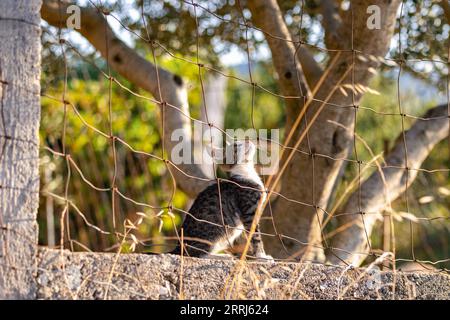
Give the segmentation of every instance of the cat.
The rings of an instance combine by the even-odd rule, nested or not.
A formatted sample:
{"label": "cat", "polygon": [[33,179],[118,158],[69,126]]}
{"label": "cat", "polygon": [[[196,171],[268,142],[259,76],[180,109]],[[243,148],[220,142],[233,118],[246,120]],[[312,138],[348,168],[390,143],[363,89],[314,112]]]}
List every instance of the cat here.
{"label": "cat", "polygon": [[[253,159],[256,151],[255,145],[250,141],[245,141],[237,141],[227,147],[227,151],[224,157],[212,156],[216,160],[221,159],[224,164],[219,164],[223,170],[228,173],[229,181],[221,181],[209,186],[198,195],[185,218],[182,226],[184,238],[184,255],[195,257],[218,258],[230,256],[218,253],[231,247],[234,241],[244,232],[249,233],[258,205],[265,200],[266,193],[262,182],[256,171]],[[273,258],[265,253],[258,224],[251,241],[249,255],[258,259],[274,260]],[[181,254],[181,243],[170,253]]]}

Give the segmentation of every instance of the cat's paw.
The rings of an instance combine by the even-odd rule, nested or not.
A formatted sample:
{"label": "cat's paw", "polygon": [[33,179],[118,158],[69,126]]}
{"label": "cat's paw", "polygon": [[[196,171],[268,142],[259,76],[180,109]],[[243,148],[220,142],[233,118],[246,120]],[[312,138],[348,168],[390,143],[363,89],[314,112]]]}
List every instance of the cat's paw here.
{"label": "cat's paw", "polygon": [[268,262],[272,263],[274,262],[274,258],[271,256],[264,253],[261,253],[256,255],[256,259],[262,262]]}
{"label": "cat's paw", "polygon": [[216,254],[218,253],[213,254],[209,253],[211,254],[206,254],[201,257],[201,258],[208,259],[225,260],[229,260],[233,259],[233,256],[229,254]]}

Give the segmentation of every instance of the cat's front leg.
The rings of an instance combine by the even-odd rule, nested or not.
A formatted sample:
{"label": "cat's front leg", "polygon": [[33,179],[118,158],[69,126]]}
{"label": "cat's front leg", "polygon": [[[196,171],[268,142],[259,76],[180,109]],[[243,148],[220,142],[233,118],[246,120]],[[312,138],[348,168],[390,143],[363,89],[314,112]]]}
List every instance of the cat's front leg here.
{"label": "cat's front leg", "polygon": [[[261,240],[258,245],[256,249],[255,251],[254,249],[254,255],[258,261],[259,260],[265,262],[274,262],[274,261],[273,257],[265,253],[265,251],[263,245],[262,240]],[[255,245],[253,241],[252,240],[253,245]],[[259,230],[258,231],[259,233]]]}
{"label": "cat's front leg", "polygon": [[274,262],[274,258],[272,256],[265,254],[267,253],[261,252],[263,253],[256,254],[256,258],[259,260],[266,262]]}
{"label": "cat's front leg", "polygon": [[[250,255],[258,260],[266,262],[273,262],[274,260],[272,256],[266,254],[265,252],[263,243],[260,231],[259,226],[257,226],[251,240],[251,248]],[[249,231],[251,227],[251,222],[250,222],[246,224],[246,229]]]}
{"label": "cat's front leg", "polygon": [[206,254],[200,257],[206,259],[223,260],[232,260],[233,258],[233,256],[229,254],[223,253],[209,253],[211,254]]}

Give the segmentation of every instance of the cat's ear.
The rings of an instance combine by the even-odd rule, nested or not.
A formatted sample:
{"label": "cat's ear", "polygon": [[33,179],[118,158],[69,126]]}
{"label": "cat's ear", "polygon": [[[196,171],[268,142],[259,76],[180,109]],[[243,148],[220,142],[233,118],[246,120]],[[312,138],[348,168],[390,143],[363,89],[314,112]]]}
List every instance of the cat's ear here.
{"label": "cat's ear", "polygon": [[206,146],[206,150],[213,160],[217,163],[223,163],[224,157],[224,150],[225,149],[214,146],[208,145]]}
{"label": "cat's ear", "polygon": [[256,148],[255,144],[251,141],[250,140],[246,140],[244,141],[244,145],[245,155],[248,156],[253,157],[255,153],[256,149]]}

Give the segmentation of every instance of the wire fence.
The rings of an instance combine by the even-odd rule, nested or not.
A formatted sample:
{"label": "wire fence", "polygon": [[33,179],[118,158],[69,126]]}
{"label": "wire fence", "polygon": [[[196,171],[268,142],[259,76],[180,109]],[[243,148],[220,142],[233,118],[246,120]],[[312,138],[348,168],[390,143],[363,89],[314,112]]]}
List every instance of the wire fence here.
{"label": "wire fence", "polygon": [[[322,236],[321,243],[305,243],[291,236],[280,233],[260,233],[272,241],[288,240],[309,248],[317,247],[333,254],[344,250],[330,245],[329,239],[351,226],[330,230],[329,225],[342,216],[360,215],[363,225],[369,215],[380,215],[379,210],[364,213],[360,206],[356,212],[338,211],[349,192],[358,193],[361,206],[361,187],[370,170],[380,171],[381,176],[387,168],[404,170],[406,176],[402,204],[405,208],[403,224],[409,224],[410,258],[395,257],[394,211],[389,200],[379,232],[385,236],[380,249],[374,247],[371,233],[366,231],[366,240],[369,250],[358,254],[372,258],[372,263],[395,269],[395,263],[414,262],[430,271],[447,272],[450,258],[447,254],[432,261],[420,259],[416,254],[416,223],[431,225],[438,224],[448,227],[448,212],[430,217],[413,215],[411,200],[412,187],[408,177],[414,172],[425,176],[438,174],[448,177],[449,167],[427,168],[410,166],[406,136],[408,121],[436,121],[450,118],[450,107],[447,115],[429,117],[407,113],[403,105],[400,85],[405,64],[431,62],[449,66],[447,59],[439,58],[404,60],[402,56],[402,42],[399,37],[398,49],[400,58],[377,57],[356,49],[334,50],[312,45],[302,40],[285,39],[254,26],[245,16],[239,3],[240,19],[227,19],[217,14],[205,4],[192,1],[182,1],[194,16],[197,30],[194,34],[196,53],[193,59],[180,56],[172,52],[156,39],[151,37],[145,21],[144,2],[140,13],[146,33],[138,34],[112,12],[107,11],[101,4],[90,0],[89,4],[103,16],[106,24],[114,20],[132,37],[147,44],[151,59],[156,71],[159,96],[147,96],[121,78],[114,75],[108,57],[105,67],[99,67],[91,57],[82,52],[59,30],[52,44],[59,47],[65,73],[60,75],[62,87],[58,96],[43,92],[43,99],[59,103],[63,109],[63,118],[59,129],[60,140],[54,143],[43,137],[41,142],[42,156],[48,161],[42,163],[43,189],[41,196],[41,215],[46,214],[46,229],[52,229],[59,223],[59,241],[49,233],[46,237],[47,242],[57,247],[91,251],[89,243],[95,242],[106,251],[139,252],[149,249],[161,252],[166,251],[177,242],[184,243],[185,239],[180,226],[180,217],[192,214],[176,203],[176,197],[180,192],[175,176],[180,173],[186,177],[218,184],[222,181],[234,182],[216,174],[212,179],[192,176],[185,172],[168,157],[170,151],[165,147],[164,113],[167,108],[176,110],[190,121],[227,135],[223,128],[209,121],[205,95],[205,74],[218,75],[236,81],[240,87],[248,89],[251,97],[251,128],[257,129],[254,118],[258,94],[266,94],[282,101],[289,100],[304,101],[304,105],[282,143],[268,138],[268,142],[280,146],[282,160],[279,172],[264,179],[268,199],[257,211],[257,221],[265,210],[271,214],[273,198],[280,198],[300,206],[307,206],[316,211]],[[255,79],[249,33],[256,31],[263,33],[265,37],[292,43],[296,48],[309,47],[333,57],[324,73],[310,95],[301,92],[296,96],[286,96],[257,83]],[[344,162],[354,167],[355,175],[344,193],[336,199],[332,208],[322,207],[314,197],[309,203],[289,197],[280,192],[279,184],[296,154],[309,157],[314,169],[316,159]],[[244,78],[203,62],[200,57],[201,36],[197,17],[200,11],[226,23],[240,27],[246,40],[248,77]],[[161,110],[161,148],[158,153],[141,150],[125,139],[115,126],[115,114],[123,106],[116,105],[113,90],[122,90],[147,105],[153,104]],[[198,68],[198,84],[205,121],[184,113],[181,108],[164,100],[158,71],[159,67],[155,49],[161,50],[165,55],[189,67]],[[348,127],[335,123],[353,135],[353,157],[335,157],[313,151],[309,142],[310,129],[324,108],[354,110],[354,123]],[[71,73],[68,52],[95,70],[107,85],[106,97],[98,95],[107,110],[107,126],[100,128],[92,125],[94,113],[86,119],[86,113],[68,98],[72,85],[69,80]],[[374,117],[399,117],[401,124],[401,135],[404,151],[404,165],[387,164],[375,154],[356,129],[362,112],[370,113]],[[354,82],[355,65],[357,60],[381,62],[385,68],[397,71],[397,112],[384,112],[372,107],[361,106],[359,97],[366,93],[374,93],[373,89]],[[109,146],[108,155],[99,155],[88,142],[82,156],[72,152],[71,137],[67,134],[70,124],[69,117],[77,118],[84,128],[79,131],[91,140],[93,136],[102,137]],[[315,95],[342,54],[352,54],[352,62],[326,98],[320,99]],[[351,95],[352,104],[340,105],[328,101],[337,93]],[[61,182],[62,190],[49,191],[57,170],[65,170]],[[148,161],[163,168],[165,178],[149,172]],[[100,219],[91,211],[99,209],[85,204],[99,202],[103,206]],[[357,145],[362,145],[372,157],[365,161],[359,154]],[[298,261],[305,249],[298,253],[290,254],[286,261]],[[109,57],[109,33],[105,32],[105,56]],[[401,4],[398,33],[402,35],[402,22],[403,4]],[[248,241],[236,258],[244,257],[249,245]],[[160,185],[163,191],[159,194],[148,191],[156,189],[155,185]],[[313,102],[317,106],[312,114],[307,110]],[[158,227],[151,230],[142,227],[147,223]],[[436,201],[437,196],[422,200],[428,203]],[[108,178],[103,175],[104,167],[110,168]],[[255,232],[255,223],[252,230],[246,230],[250,238]],[[132,179],[143,179],[138,188]],[[151,236],[136,235],[143,230]],[[274,221],[278,216],[261,217]],[[74,199],[84,199],[85,203],[77,203]],[[353,79],[351,83],[344,83],[349,76]],[[385,189],[379,193],[389,192],[385,181]],[[236,285],[230,277],[228,285]],[[315,189],[313,168],[313,186],[305,186]],[[169,231],[161,231],[167,224]],[[300,135],[295,133],[301,127]],[[53,221],[55,215],[60,221]],[[448,238],[442,241],[448,244]]]}

